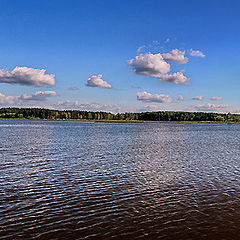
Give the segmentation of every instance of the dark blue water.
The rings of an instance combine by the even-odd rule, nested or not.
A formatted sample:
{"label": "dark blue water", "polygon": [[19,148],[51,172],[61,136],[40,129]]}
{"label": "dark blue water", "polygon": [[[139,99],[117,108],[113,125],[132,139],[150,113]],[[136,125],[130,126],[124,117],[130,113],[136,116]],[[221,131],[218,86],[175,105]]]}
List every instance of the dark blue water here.
{"label": "dark blue water", "polygon": [[0,239],[189,239],[240,239],[240,125],[183,124],[151,123],[109,123],[46,121],[0,121]]}

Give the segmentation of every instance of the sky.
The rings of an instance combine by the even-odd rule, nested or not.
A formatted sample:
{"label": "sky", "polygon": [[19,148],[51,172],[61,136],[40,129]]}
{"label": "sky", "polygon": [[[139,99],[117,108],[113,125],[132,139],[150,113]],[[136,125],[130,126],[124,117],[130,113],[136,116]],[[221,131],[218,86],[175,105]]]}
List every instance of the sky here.
{"label": "sky", "polygon": [[240,63],[240,17],[239,13],[240,1],[236,0],[229,1],[221,0],[184,1],[122,0],[82,1],[64,0],[38,1],[14,0],[10,1],[0,0],[1,11],[0,20],[0,107],[40,107],[58,109],[74,109],[79,110],[121,112],[129,111],[133,112],[150,111],[206,111],[240,113],[240,79],[239,75]]}

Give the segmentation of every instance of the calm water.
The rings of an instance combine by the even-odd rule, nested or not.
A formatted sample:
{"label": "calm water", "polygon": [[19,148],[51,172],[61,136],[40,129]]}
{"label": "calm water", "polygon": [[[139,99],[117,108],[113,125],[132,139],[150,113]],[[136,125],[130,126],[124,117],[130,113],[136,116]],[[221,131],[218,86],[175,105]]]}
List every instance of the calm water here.
{"label": "calm water", "polygon": [[0,239],[185,239],[240,239],[240,125],[176,124],[149,123],[139,124],[76,122],[11,121],[0,121]]}

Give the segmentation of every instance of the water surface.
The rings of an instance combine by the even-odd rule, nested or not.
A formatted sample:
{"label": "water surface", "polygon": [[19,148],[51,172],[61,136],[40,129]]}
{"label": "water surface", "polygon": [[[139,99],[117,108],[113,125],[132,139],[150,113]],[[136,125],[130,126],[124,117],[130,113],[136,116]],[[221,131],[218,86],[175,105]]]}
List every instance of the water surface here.
{"label": "water surface", "polygon": [[7,121],[0,121],[0,239],[189,239],[240,239],[240,146],[239,141],[240,125],[188,124],[146,123],[110,123],[47,121]]}

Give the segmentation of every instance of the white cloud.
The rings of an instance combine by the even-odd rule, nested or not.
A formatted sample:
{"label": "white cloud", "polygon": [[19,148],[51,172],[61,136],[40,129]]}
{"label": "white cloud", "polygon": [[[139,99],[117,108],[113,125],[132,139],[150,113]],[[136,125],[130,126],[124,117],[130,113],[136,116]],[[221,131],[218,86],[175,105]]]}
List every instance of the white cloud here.
{"label": "white cloud", "polygon": [[177,100],[179,101],[183,101],[184,99],[184,97],[180,95]]}
{"label": "white cloud", "polygon": [[176,84],[183,84],[188,85],[190,80],[190,79],[183,75],[183,72],[179,72],[171,74],[166,74],[162,76],[159,80],[165,82],[170,82]]}
{"label": "white cloud", "polygon": [[130,60],[126,63],[134,69],[135,73],[149,77],[157,78],[161,81],[166,82],[171,82],[175,84],[188,84],[190,79],[185,76],[184,76],[182,72],[172,73],[174,74],[168,74],[170,71],[170,64],[168,64],[160,53],[156,54],[149,53],[145,54],[141,54]]}
{"label": "white cloud", "polygon": [[73,102],[68,100],[66,101],[61,101],[56,104],[56,108],[61,109],[73,109],[87,111],[104,111],[115,112],[119,112],[121,111],[121,107],[117,104],[109,104],[91,103],[86,102],[84,103],[80,103],[79,101],[75,101]]}
{"label": "white cloud", "polygon": [[36,69],[25,67],[15,67],[12,71],[6,70],[4,69],[0,70],[0,82],[2,83],[17,84],[31,86],[37,86],[37,87],[45,85],[55,85],[55,78],[54,80],[55,75],[51,74],[45,74],[46,70],[44,69]]}
{"label": "white cloud", "polygon": [[19,97],[19,99],[25,101],[25,100],[34,101],[44,101],[49,97],[57,96],[56,92],[54,91],[39,91],[31,95],[28,95],[24,94]]}
{"label": "white cloud", "polygon": [[210,100],[217,101],[222,100],[222,97],[211,97]]}
{"label": "white cloud", "polygon": [[128,61],[127,62],[128,65],[134,68],[136,74],[140,74],[149,77],[160,78],[162,75],[167,74],[170,70],[170,65],[165,61],[160,53],[158,54],[146,53],[148,54],[141,54],[132,59]]}
{"label": "white cloud", "polygon": [[176,62],[182,64],[186,64],[188,62],[188,58],[183,55],[185,55],[185,51],[181,51],[177,49],[173,49],[170,53],[166,53],[162,54],[162,58],[163,57],[165,61],[171,61]]}
{"label": "white cloud", "polygon": [[227,104],[214,105],[216,104],[206,103],[206,104],[200,105],[195,106],[195,110],[196,109],[199,111],[216,111],[225,109],[231,106]]}
{"label": "white cloud", "polygon": [[19,105],[24,104],[27,102],[31,103],[32,102],[37,101],[39,102],[44,101],[49,97],[57,96],[56,92],[54,91],[40,91],[30,95],[24,94],[20,96],[7,96],[1,93],[0,94],[0,104],[3,105]]}
{"label": "white cloud", "polygon": [[1,93],[0,94],[0,104],[7,104],[11,105],[15,103],[17,99],[17,97],[11,96],[7,96]]}
{"label": "white cloud", "polygon": [[195,100],[202,101],[204,97],[202,96],[195,96],[197,97],[193,97],[192,100]]}
{"label": "white cloud", "polygon": [[112,86],[108,83],[102,79],[102,75],[93,75],[92,77],[88,78],[88,80],[86,86],[92,87],[107,88],[112,88]]}
{"label": "white cloud", "polygon": [[205,56],[201,51],[197,50],[190,49],[190,55],[193,56],[200,57],[204,58]]}
{"label": "white cloud", "polygon": [[169,95],[159,94],[152,95],[151,93],[147,93],[146,91],[142,92],[138,92],[137,95],[137,100],[145,102],[151,102],[166,103],[170,103],[171,101],[171,97]]}

